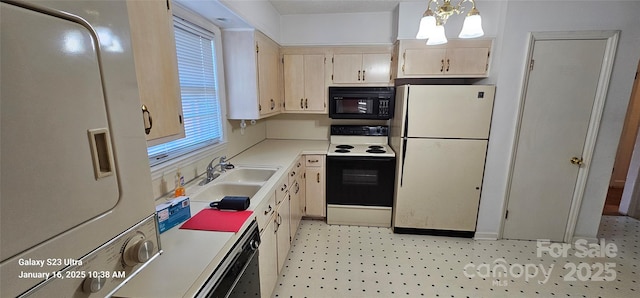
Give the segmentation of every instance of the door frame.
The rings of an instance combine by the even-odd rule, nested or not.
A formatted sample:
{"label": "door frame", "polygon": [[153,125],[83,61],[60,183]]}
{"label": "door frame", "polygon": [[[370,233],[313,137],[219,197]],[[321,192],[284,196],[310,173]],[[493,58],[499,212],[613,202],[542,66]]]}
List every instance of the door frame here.
{"label": "door frame", "polygon": [[516,129],[510,156],[508,176],[500,224],[500,239],[503,238],[506,214],[510,195],[518,143],[522,124],[522,118],[524,111],[524,104],[526,93],[528,89],[530,62],[533,56],[535,41],[556,40],[607,40],[597,88],[582,156],[587,162],[579,169],[563,241],[568,242],[572,241],[590,170],[591,163],[603,112],[611,75],[620,32],[619,30],[608,30],[606,31],[570,31],[548,32],[530,32],[529,34],[526,58],[526,64],[518,102],[518,110],[516,122]]}

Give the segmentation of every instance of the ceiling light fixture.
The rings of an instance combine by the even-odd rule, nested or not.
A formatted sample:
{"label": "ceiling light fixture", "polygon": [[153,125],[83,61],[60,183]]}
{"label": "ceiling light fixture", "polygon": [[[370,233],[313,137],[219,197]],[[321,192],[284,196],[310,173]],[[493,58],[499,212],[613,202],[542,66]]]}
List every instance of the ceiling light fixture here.
{"label": "ceiling light fixture", "polygon": [[[458,37],[461,38],[474,38],[483,36],[484,34],[481,23],[481,18],[478,10],[476,9],[475,0],[462,0],[455,6],[451,4],[451,0],[442,0],[442,4],[439,3],[440,0],[429,0],[427,7],[420,21],[419,29],[415,39],[427,39],[426,45],[435,45],[447,43],[447,39],[444,30],[444,26],[449,17],[454,14],[459,14],[463,12],[465,8],[461,6],[465,2],[470,2],[472,6],[467,15],[464,21],[463,27]],[[435,10],[431,9],[432,3],[435,3]]]}

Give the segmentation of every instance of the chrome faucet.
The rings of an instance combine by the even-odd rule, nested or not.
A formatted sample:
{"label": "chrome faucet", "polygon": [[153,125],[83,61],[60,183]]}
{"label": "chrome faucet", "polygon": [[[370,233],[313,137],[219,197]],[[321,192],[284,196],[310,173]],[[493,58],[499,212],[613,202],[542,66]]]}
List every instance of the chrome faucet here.
{"label": "chrome faucet", "polygon": [[[226,161],[226,156],[220,156],[218,162],[218,163],[214,165],[214,160],[215,162],[218,157],[217,157],[211,160],[206,169],[206,177],[200,184],[200,185],[204,185],[212,181],[218,177],[219,177],[221,173],[226,171],[226,167],[228,164]],[[216,168],[219,168],[219,173],[216,173]]]}

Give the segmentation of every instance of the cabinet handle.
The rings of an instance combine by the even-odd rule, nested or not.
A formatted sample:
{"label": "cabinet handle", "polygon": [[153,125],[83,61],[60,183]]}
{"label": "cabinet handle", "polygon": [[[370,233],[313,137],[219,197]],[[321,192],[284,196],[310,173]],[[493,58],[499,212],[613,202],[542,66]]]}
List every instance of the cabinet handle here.
{"label": "cabinet handle", "polygon": [[447,65],[446,72],[450,71],[449,70],[450,65],[450,61],[451,60],[447,59]]}
{"label": "cabinet handle", "polygon": [[[141,107],[142,110],[143,120],[145,132],[146,135],[149,135],[152,128],[152,118],[150,112],[147,107],[147,106],[143,104]],[[145,116],[145,112],[146,114],[146,119]],[[148,127],[147,125],[148,123]]]}
{"label": "cabinet handle", "polygon": [[275,101],[272,99],[270,99],[271,103],[271,110],[274,110],[275,106]]}
{"label": "cabinet handle", "polygon": [[266,215],[268,214],[272,211],[272,207],[270,204],[268,207],[268,210],[264,211],[265,216]]}
{"label": "cabinet handle", "polygon": [[303,104],[303,98],[301,98],[300,105],[301,109],[305,108],[304,107]]}
{"label": "cabinet handle", "polygon": [[291,177],[295,176],[296,172],[294,171],[293,170],[290,174]]}
{"label": "cabinet handle", "polygon": [[440,72],[443,72],[444,70],[444,59],[442,59],[441,62],[441,68]]}
{"label": "cabinet handle", "polygon": [[308,99],[305,99],[305,109],[308,109]]}
{"label": "cabinet handle", "polygon": [[313,163],[319,162],[319,160],[308,160],[308,162]]}
{"label": "cabinet handle", "polygon": [[317,173],[317,183],[320,183],[320,173]]}
{"label": "cabinet handle", "polygon": [[365,81],[365,70],[363,70],[362,73],[362,81]]}
{"label": "cabinet handle", "polygon": [[283,188],[282,186],[281,191],[285,191],[287,189],[287,185],[285,184],[283,184]]}
{"label": "cabinet handle", "polygon": [[361,72],[359,69],[358,74],[358,81],[362,80],[360,79],[361,77]]}

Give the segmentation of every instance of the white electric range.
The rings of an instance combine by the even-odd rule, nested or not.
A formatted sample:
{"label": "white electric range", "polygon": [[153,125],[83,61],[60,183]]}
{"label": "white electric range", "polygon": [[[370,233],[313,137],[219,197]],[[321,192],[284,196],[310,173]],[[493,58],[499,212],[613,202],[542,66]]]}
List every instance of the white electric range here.
{"label": "white electric range", "polygon": [[327,154],[327,224],[338,224],[390,227],[393,201],[393,189],[395,181],[395,168],[396,164],[395,153],[388,145],[389,128],[385,126],[353,125],[331,125],[330,145]]}

